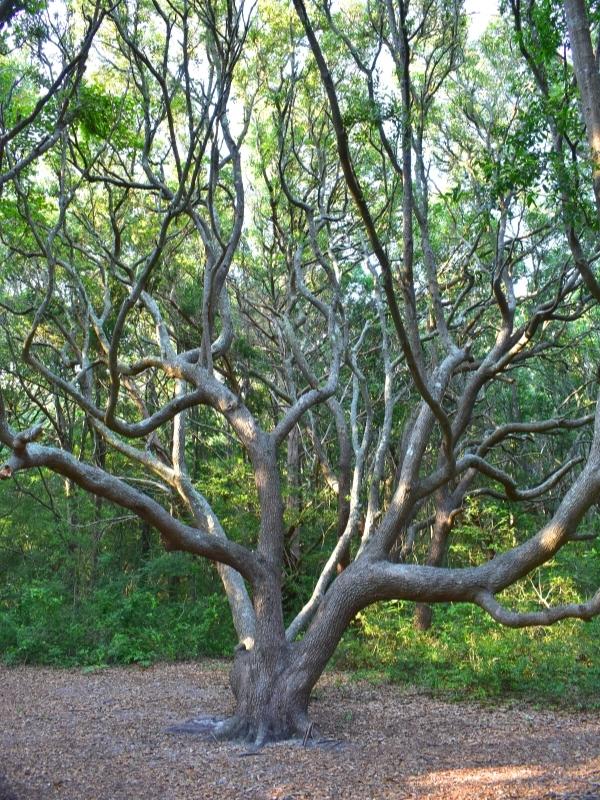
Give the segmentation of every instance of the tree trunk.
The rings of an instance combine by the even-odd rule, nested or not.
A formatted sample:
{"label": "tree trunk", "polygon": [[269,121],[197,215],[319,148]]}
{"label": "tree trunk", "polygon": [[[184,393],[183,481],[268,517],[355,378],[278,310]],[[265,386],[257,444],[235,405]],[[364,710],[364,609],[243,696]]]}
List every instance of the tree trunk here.
{"label": "tree trunk", "polygon": [[[94,499],[95,512],[94,517],[94,525],[92,529],[92,544],[90,562],[89,590],[94,591],[98,577],[98,563],[101,541],[104,534],[104,529],[102,517],[102,513],[104,501],[100,495],[96,495]],[[96,431],[92,429],[92,436],[94,444],[94,461],[95,465],[104,470],[106,466],[107,445],[103,437]]]}
{"label": "tree trunk", "polygon": [[414,617],[414,621],[413,619],[415,629],[421,631],[426,631],[431,628],[433,617],[433,609],[431,605],[424,603],[417,603],[415,608]]}
{"label": "tree trunk", "polygon": [[301,506],[300,491],[300,435],[297,425],[291,431],[288,438],[287,463],[288,495],[286,501],[286,509],[291,523],[289,531],[288,550],[290,560],[293,565],[297,565],[301,557],[300,542],[300,535],[301,531],[299,520]]}
{"label": "tree trunk", "polygon": [[[338,501],[337,539],[339,539],[343,536],[349,519],[350,511],[350,495],[352,482],[351,467],[351,448],[349,439],[344,430],[338,431],[338,438],[340,447],[339,470]],[[336,566],[338,574],[348,567],[350,560],[350,553],[348,548]]]}
{"label": "tree trunk", "polygon": [[583,116],[591,153],[593,186],[597,209],[600,217],[600,78],[591,39],[589,22],[583,0],[565,0],[564,6],[570,41],[574,69],[581,96]]}
{"label": "tree trunk", "polygon": [[246,649],[243,645],[237,649],[230,677],[231,688],[235,699],[235,708],[233,716],[220,723],[215,732],[221,738],[242,740],[259,747],[269,742],[305,736],[309,729],[308,704],[310,693],[315,680],[309,680],[307,674],[299,669],[293,655],[294,646],[284,645],[274,651],[261,652],[259,648]]}
{"label": "tree trunk", "polygon": [[[447,490],[443,490],[439,493],[436,513],[428,555],[426,562],[428,566],[440,566],[445,562],[448,546],[448,540],[452,527],[452,513],[454,509],[451,497]],[[415,629],[422,631],[429,630],[432,624],[433,612],[431,605],[417,602],[413,620]]]}

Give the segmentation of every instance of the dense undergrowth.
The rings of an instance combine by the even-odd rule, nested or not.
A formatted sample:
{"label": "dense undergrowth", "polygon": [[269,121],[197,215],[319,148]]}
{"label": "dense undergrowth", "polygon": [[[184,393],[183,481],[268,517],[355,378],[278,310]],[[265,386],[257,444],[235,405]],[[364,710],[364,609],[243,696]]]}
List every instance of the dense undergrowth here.
{"label": "dense undergrowth", "polygon": [[[456,699],[516,698],[580,708],[600,707],[600,622],[565,621],[550,628],[508,630],[496,624],[480,610],[463,604],[437,606],[431,630],[425,632],[414,630],[412,603],[391,602],[363,611],[343,639],[332,665],[363,677],[412,685]],[[47,664],[63,667],[137,663],[145,666],[157,661],[187,660],[208,656],[229,656],[236,641],[225,600],[218,592],[185,597],[182,585],[195,579],[196,565],[184,556],[165,555],[154,559],[135,573],[105,584],[74,604],[59,582],[35,582],[21,587],[17,595],[3,594],[0,615],[0,649],[4,664]]]}
{"label": "dense undergrowth", "polygon": [[[456,699],[521,698],[532,702],[556,704],[582,708],[600,707],[600,622],[565,621],[553,627],[509,631],[492,622],[483,612],[465,605],[438,606],[430,631],[416,631],[412,622],[413,604],[392,602],[364,611],[345,637],[333,661],[333,667],[352,671],[357,676],[412,685]],[[235,640],[224,599],[216,593],[194,599],[179,600],[161,596],[161,592],[139,585],[132,589],[131,578],[128,585],[108,584],[74,606],[57,585],[33,585],[24,587],[9,607],[5,599],[0,617],[0,648],[3,662],[83,667],[135,663],[147,665],[157,661],[187,660],[207,656],[230,656]]]}
{"label": "dense undergrowth", "polygon": [[3,593],[0,615],[0,649],[2,660],[7,664],[30,663],[64,666],[138,663],[146,666],[160,660],[186,660],[204,656],[221,656],[232,653],[236,635],[230,622],[227,603],[223,596],[214,592],[192,597],[177,584],[193,579],[194,565],[176,557],[166,569],[160,557],[149,562],[147,567],[105,583],[74,602],[61,583],[36,581],[22,586],[13,594]]}
{"label": "dense undergrowth", "polygon": [[[166,553],[155,539],[134,520],[116,521],[109,509],[101,509],[106,516],[93,522],[98,511],[84,495],[77,495],[77,525],[65,526],[64,508],[49,510],[29,504],[6,505],[0,520],[0,660],[6,664],[43,664],[61,667],[98,667],[114,664],[150,664],[155,662],[231,656],[236,641],[229,610],[213,566],[183,553]],[[600,707],[600,622],[565,621],[549,628],[510,630],[497,625],[484,612],[465,604],[437,605],[431,630],[418,632],[413,625],[414,604],[389,601],[364,610],[349,628],[332,661],[332,666],[361,676],[411,685],[452,698],[486,699],[511,698],[583,708]],[[510,590],[502,599],[508,606],[522,608],[576,601],[593,593],[600,583],[600,544],[591,541],[571,544],[549,565]],[[453,564],[467,565],[492,556],[491,541],[503,548],[516,542],[517,530],[531,528],[536,522],[526,515],[489,506],[472,508],[465,514],[447,558]],[[287,573],[287,612],[290,617],[306,596],[329,543],[321,532],[297,570]],[[252,499],[238,505],[238,519],[248,531]],[[317,531],[317,519],[307,521]],[[9,504],[8,492],[0,498]]]}
{"label": "dense undergrowth", "polygon": [[393,602],[376,611],[363,613],[357,627],[349,631],[338,649],[334,663],[337,668],[349,669],[357,676],[415,686],[449,699],[488,700],[524,700],[531,703],[583,709],[600,708],[600,623],[597,619],[588,624],[577,621],[565,621],[551,628],[508,630],[496,624],[480,610],[465,605],[443,606],[437,608],[432,628],[425,632],[414,630],[411,605]]}

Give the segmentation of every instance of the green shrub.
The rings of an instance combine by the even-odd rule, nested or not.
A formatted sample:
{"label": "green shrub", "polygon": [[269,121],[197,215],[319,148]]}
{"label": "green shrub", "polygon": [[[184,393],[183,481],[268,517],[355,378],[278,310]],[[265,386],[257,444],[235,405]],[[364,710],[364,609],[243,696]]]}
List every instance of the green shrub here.
{"label": "green shrub", "polygon": [[437,606],[433,627],[427,632],[416,631],[413,624],[413,603],[390,602],[365,610],[343,640],[335,660],[336,667],[373,674],[393,682],[419,686],[434,693],[457,699],[468,697],[473,699],[514,698],[540,703],[586,707],[600,707],[600,619],[587,624],[578,621],[565,621],[550,628],[506,629],[495,623],[482,610],[463,604]]}
{"label": "green shrub", "polygon": [[5,663],[36,663],[58,665],[128,664],[133,663],[149,664],[158,660],[183,660],[203,656],[223,656],[231,653],[235,640],[226,600],[218,594],[209,594],[196,599],[172,600],[159,589],[154,591],[131,584],[131,579],[125,592],[121,580],[98,589],[88,598],[76,604],[54,587],[34,586],[24,587],[18,597],[4,601],[0,616],[0,656]]}

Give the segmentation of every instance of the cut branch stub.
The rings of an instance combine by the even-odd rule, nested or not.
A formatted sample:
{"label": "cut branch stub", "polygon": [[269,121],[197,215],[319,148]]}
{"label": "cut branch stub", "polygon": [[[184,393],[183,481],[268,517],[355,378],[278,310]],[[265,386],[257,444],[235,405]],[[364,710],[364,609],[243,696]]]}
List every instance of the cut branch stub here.
{"label": "cut branch stub", "polygon": [[28,444],[35,441],[40,438],[43,432],[43,424],[37,424],[14,436],[8,428],[9,440],[4,442],[13,450],[13,455],[11,459],[0,467],[0,480],[5,480],[11,478],[16,467],[18,467],[15,457],[19,460],[25,455],[26,448]]}
{"label": "cut branch stub", "polygon": [[13,449],[16,454],[22,454],[26,447],[26,445],[39,439],[43,431],[43,424],[38,424],[16,435],[13,441]]}

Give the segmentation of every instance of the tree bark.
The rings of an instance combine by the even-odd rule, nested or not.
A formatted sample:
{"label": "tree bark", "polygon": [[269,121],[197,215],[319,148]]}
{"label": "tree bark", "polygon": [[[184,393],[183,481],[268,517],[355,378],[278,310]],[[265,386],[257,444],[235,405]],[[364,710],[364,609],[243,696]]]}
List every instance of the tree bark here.
{"label": "tree bark", "polygon": [[[445,487],[440,493],[438,501],[426,565],[440,567],[445,561],[448,545],[448,538],[452,528],[452,497]],[[426,603],[417,603],[415,608],[414,625],[417,630],[425,631],[430,629],[433,618],[433,611],[432,606]]]}
{"label": "tree bark", "polygon": [[300,487],[300,437],[298,427],[294,427],[291,431],[288,438],[287,461],[288,494],[286,502],[286,510],[292,522],[289,529],[288,550],[290,560],[295,566],[299,561],[301,556],[300,537],[301,532],[299,518],[301,508]]}
{"label": "tree bark", "polygon": [[574,70],[581,97],[582,111],[591,153],[593,186],[597,210],[600,217],[600,76],[594,55],[590,32],[590,28],[583,0],[565,0],[564,5],[572,53]]}
{"label": "tree bark", "polygon": [[235,700],[234,714],[217,726],[216,735],[222,738],[242,740],[259,747],[269,742],[305,736],[309,729],[308,704],[312,684],[296,665],[293,655],[294,647],[282,642],[280,647],[264,649],[259,646],[248,649],[241,645],[237,650],[230,676],[230,684]]}

